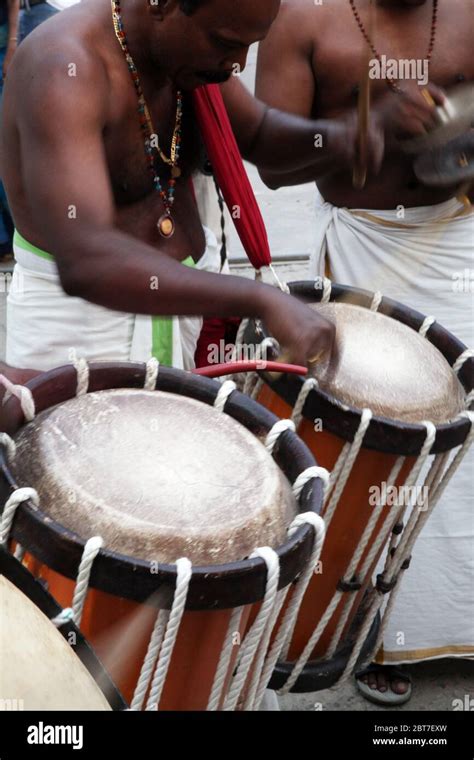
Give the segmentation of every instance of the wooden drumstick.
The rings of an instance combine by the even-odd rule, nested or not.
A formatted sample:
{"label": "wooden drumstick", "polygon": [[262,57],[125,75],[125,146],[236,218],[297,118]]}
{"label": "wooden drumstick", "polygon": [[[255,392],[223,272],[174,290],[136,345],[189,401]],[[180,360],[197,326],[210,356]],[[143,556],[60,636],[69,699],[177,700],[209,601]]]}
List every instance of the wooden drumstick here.
{"label": "wooden drumstick", "polygon": [[[369,74],[370,68],[370,62],[372,53],[368,44],[366,49],[365,70],[365,75],[359,86],[358,105],[357,104],[358,118],[357,151],[353,170],[352,183],[354,188],[359,190],[364,188],[367,180],[368,158],[368,134],[370,114],[371,92],[371,82]],[[374,23],[374,12],[372,0],[370,0],[369,33],[370,38],[373,39]]]}

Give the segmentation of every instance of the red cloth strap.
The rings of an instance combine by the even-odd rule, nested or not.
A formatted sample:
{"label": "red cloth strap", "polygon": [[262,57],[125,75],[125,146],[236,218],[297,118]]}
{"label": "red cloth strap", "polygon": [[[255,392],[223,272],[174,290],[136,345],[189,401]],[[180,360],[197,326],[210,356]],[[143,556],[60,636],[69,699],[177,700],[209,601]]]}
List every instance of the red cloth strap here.
{"label": "red cloth strap", "polygon": [[271,255],[265,225],[251,185],[246,172],[232,129],[220,89],[219,85],[205,85],[193,91],[195,112],[209,159],[226,203],[231,213],[239,237],[251,263],[257,270],[271,263]]}

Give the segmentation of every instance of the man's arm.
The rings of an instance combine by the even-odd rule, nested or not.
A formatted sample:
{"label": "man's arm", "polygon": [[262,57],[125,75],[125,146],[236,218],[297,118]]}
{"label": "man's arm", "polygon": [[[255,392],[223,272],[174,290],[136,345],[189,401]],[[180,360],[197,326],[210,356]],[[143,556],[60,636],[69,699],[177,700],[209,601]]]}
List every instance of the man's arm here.
{"label": "man's arm", "polygon": [[[313,53],[312,30],[308,28],[308,4],[284,3],[266,39],[260,43],[259,51],[256,99],[252,96],[235,76],[221,88],[241,152],[245,158],[256,164],[265,183],[274,190],[280,186],[312,181],[328,172],[343,166],[352,166],[356,147],[357,125],[354,113],[335,119],[312,119],[315,89],[315,80],[311,62]],[[383,156],[383,136],[377,124],[371,124],[369,140],[369,170],[377,172]]]}
{"label": "man's arm", "polygon": [[[114,224],[115,209],[103,144],[102,131],[105,125],[106,79],[95,67],[89,71],[89,60],[79,50],[76,55],[41,65],[45,70],[36,72],[21,106],[19,127],[22,150],[23,183],[35,225],[48,250],[56,260],[62,285],[67,292],[115,310],[151,314],[189,314],[256,315],[259,292],[246,293],[245,284],[240,281],[222,284],[222,278],[186,268],[160,251],[118,230]],[[68,77],[68,63],[71,59],[76,63],[77,77]],[[157,276],[159,284],[158,292],[149,286]]]}
{"label": "man's arm", "polygon": [[[353,113],[337,119],[325,119],[313,120],[267,106],[252,96],[237,77],[232,77],[221,89],[233,130],[243,157],[257,166],[263,179],[272,187],[282,184],[295,184],[312,179],[338,167],[352,165],[356,149],[357,122]],[[383,133],[377,121],[369,126],[369,146],[368,169],[376,173],[380,167],[383,155]],[[279,183],[279,178],[286,178]]]}
{"label": "man's arm", "polygon": [[[115,310],[156,315],[250,316],[262,318],[283,347],[288,348],[294,361],[303,361],[322,348],[331,348],[333,328],[307,307],[274,288],[237,277],[214,275],[185,267],[162,252],[118,230],[114,225],[114,206],[102,136],[106,118],[105,109],[108,82],[95,61],[93,65],[81,49],[66,53],[49,54],[35,67],[28,61],[22,61],[25,79],[19,111],[19,128],[22,151],[23,183],[34,222],[48,251],[54,256],[63,288],[67,293]],[[77,76],[68,77],[68,64],[75,61]],[[150,286],[158,278],[158,290]],[[17,86],[21,85],[15,72]]]}

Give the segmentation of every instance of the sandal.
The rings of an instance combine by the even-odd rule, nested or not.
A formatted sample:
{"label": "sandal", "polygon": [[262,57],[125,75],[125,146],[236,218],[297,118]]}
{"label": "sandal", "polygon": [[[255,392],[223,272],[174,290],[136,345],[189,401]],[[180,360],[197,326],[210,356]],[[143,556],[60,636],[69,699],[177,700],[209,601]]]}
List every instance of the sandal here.
{"label": "sandal", "polygon": [[[358,689],[365,698],[373,703],[385,706],[397,706],[406,703],[410,698],[412,694],[412,681],[411,676],[397,667],[393,666],[379,665],[373,663],[355,674],[356,684]],[[379,672],[382,668],[387,677],[387,691],[381,692],[377,689],[372,688],[360,678],[370,673]],[[405,693],[399,694],[393,691],[390,687],[390,682],[394,680],[399,680],[408,683],[408,688]]]}

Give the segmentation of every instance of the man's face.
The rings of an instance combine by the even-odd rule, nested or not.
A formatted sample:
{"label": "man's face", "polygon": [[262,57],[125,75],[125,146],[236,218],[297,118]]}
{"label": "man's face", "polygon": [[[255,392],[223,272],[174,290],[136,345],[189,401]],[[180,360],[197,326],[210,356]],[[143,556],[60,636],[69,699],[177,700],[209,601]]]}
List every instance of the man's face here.
{"label": "man's face", "polygon": [[152,57],[156,64],[169,75],[181,89],[191,89],[206,83],[218,83],[226,81],[235,72],[245,68],[249,46],[266,36],[279,10],[281,0],[207,0],[189,17],[181,10],[178,0],[161,1],[162,22],[152,27],[160,34],[152,43]]}

